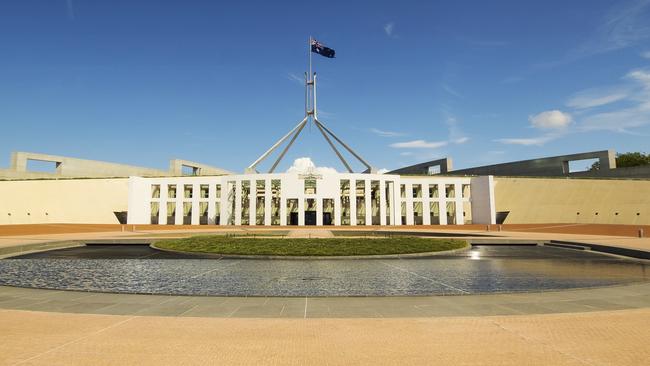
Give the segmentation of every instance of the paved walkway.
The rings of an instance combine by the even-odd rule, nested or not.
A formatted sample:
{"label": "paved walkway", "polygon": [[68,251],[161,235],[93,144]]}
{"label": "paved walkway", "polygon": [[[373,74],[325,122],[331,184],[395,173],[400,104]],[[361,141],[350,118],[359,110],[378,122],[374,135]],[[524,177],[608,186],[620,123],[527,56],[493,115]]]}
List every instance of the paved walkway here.
{"label": "paved walkway", "polygon": [[634,366],[647,365],[650,358],[650,309],[585,313],[515,316],[382,319],[266,319],[182,318],[52,313],[5,310],[0,312],[0,365],[326,365],[523,365],[530,366],[627,365]]}
{"label": "paved walkway", "polygon": [[369,318],[510,315],[580,312],[645,308],[650,308],[650,282],[629,285],[575,290],[523,293],[447,296],[379,297],[215,297],[119,294],[30,289],[0,286],[0,309],[25,310],[116,315],[137,315],[203,317],[312,318]]}
{"label": "paved walkway", "polygon": [[330,238],[334,237],[333,233],[329,230],[323,229],[297,229],[295,230],[290,230],[287,237],[294,238]]}
{"label": "paved walkway", "polygon": [[[195,297],[104,294],[0,287],[0,365],[205,365],[209,364],[340,365],[432,365],[646,365],[650,356],[650,283],[605,288],[521,294],[370,298],[251,298]],[[160,236],[161,231],[147,228],[136,233],[115,231],[115,227],[93,226],[80,233],[67,226],[56,226],[37,235],[14,228],[0,237],[0,249],[19,245],[80,239],[89,240]],[[512,231],[498,232],[502,239],[521,240],[543,240],[556,239],[592,242],[650,250],[650,239],[631,237],[629,228],[621,228],[607,236],[586,234],[581,226],[555,233],[556,228],[536,229],[551,231],[531,233],[527,227],[511,227]],[[166,228],[165,233],[175,235],[200,232],[189,228]],[[467,227],[464,233],[487,233],[479,228]],[[446,227],[440,230],[459,230]]]}

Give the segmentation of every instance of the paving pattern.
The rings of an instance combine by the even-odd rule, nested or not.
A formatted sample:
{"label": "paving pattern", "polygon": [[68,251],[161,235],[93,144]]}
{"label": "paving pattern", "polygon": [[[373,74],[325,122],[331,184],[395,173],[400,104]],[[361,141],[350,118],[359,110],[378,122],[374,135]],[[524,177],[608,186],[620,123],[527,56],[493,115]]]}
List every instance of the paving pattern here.
{"label": "paving pattern", "polygon": [[[26,289],[0,286],[0,365],[240,365],[555,365],[647,365],[650,355],[650,284],[632,284],[613,287],[531,293],[449,296],[388,297],[292,297],[266,298],[136,295]],[[648,238],[639,239],[560,234],[508,233],[513,238],[544,240],[559,238],[650,249]],[[21,238],[15,237],[0,241],[0,247],[56,240],[80,239],[81,234],[53,234],[46,237]],[[73,226],[49,225],[44,229],[78,233],[79,229]],[[83,234],[87,238],[115,238],[122,234],[113,233]],[[583,225],[585,234],[592,232],[593,226]],[[20,227],[26,233],[35,233],[34,228]],[[610,227],[605,227],[606,235],[612,235]],[[529,231],[541,231],[537,225]]]}
{"label": "paving pattern", "polygon": [[99,314],[153,316],[292,318],[369,318],[510,315],[557,313],[633,309],[650,307],[650,283],[590,289],[508,294],[447,296],[385,297],[255,297],[179,296],[119,294],[29,289],[0,286],[0,309]]}
{"label": "paving pattern", "polygon": [[377,319],[237,319],[131,316],[49,313],[7,310],[0,313],[0,365],[303,365],[543,365],[562,366],[647,365],[650,358],[650,309],[622,311],[515,316]]}

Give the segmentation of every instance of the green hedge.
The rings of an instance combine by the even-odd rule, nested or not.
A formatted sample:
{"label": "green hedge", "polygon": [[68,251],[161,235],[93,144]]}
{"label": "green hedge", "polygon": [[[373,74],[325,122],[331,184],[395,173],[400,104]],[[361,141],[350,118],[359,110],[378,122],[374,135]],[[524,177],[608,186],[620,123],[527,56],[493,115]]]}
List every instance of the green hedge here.
{"label": "green hedge", "polygon": [[402,254],[445,251],[462,248],[468,244],[463,240],[422,238],[414,237],[378,238],[313,238],[309,239],[297,238],[243,238],[220,236],[196,236],[188,238],[161,240],[154,243],[157,248],[179,251],[237,255],[266,255],[289,256],[337,256]]}

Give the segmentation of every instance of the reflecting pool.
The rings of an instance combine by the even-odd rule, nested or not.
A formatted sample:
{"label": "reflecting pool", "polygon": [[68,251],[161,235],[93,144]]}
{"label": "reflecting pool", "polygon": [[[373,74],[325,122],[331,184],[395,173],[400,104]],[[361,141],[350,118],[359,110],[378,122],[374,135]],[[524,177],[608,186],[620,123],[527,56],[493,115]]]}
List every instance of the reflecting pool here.
{"label": "reflecting pool", "polygon": [[644,262],[590,252],[543,246],[475,246],[466,252],[422,258],[400,259],[267,260],[257,259],[217,259],[173,254],[152,249],[145,245],[91,245],[83,247],[57,250],[26,255],[0,260],[0,285],[102,292],[186,295],[261,296],[383,296],[450,295],[503,292],[540,291],[615,285],[650,280],[650,267]]}

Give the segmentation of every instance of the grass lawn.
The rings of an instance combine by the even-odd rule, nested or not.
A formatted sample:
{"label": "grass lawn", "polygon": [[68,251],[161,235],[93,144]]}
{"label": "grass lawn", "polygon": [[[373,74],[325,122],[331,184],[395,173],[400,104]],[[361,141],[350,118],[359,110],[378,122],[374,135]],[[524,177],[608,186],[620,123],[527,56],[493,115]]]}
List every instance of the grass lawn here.
{"label": "grass lawn", "polygon": [[309,239],[297,238],[247,238],[206,235],[180,239],[159,240],[154,243],[154,247],[179,251],[239,255],[266,255],[289,256],[336,256],[401,254],[444,251],[462,248],[467,245],[465,240],[407,237],[383,238],[313,238]]}

